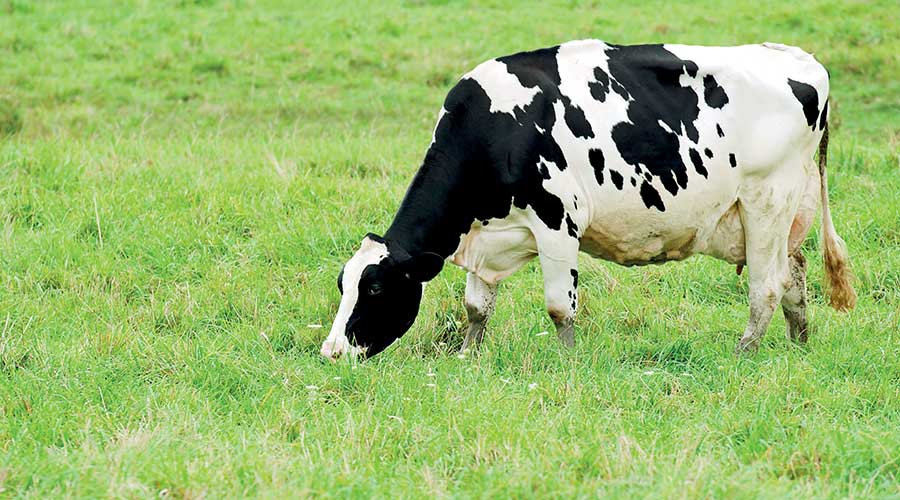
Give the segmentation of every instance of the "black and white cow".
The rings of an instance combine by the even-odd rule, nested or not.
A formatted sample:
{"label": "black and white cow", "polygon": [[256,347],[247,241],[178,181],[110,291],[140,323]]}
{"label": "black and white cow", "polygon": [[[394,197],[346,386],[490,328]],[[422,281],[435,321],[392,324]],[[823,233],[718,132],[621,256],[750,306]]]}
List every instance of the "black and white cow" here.
{"label": "black and white cow", "polygon": [[[855,305],[845,245],[835,231],[829,212],[826,175],[828,76],[824,67],[799,48],[770,43],[732,47],[669,45],[622,46],[589,40],[488,60],[463,77],[447,95],[425,158],[384,238],[369,233],[337,279],[343,295],[335,321],[320,353],[332,359],[344,353],[374,356],[406,332],[415,321],[424,284],[437,275],[446,259],[468,270],[465,303],[470,321],[463,349],[479,342],[494,305],[497,284],[537,255],[543,270],[546,306],[563,344],[572,345],[577,299],[579,251],[627,266],[661,263],[703,253],[749,269],[750,318],[737,350],[756,350],[779,302],[787,320],[789,338],[803,343],[807,337],[805,261],[799,249],[812,224],[819,202],[823,209],[823,246],[833,308],[846,311]],[[812,158],[819,147],[818,167]]]}

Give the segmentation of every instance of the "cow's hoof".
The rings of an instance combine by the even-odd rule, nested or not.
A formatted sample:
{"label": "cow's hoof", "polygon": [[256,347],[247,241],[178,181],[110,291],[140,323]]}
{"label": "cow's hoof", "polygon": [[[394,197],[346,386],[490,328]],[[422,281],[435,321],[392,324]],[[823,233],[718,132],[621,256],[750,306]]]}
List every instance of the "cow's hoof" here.
{"label": "cow's hoof", "polygon": [[809,327],[807,326],[793,328],[789,326],[789,331],[788,336],[791,341],[798,344],[803,345],[807,343],[809,335]]}
{"label": "cow's hoof", "polygon": [[570,349],[574,348],[575,344],[574,335],[574,327],[571,324],[558,330],[558,338],[561,344],[565,347]]}
{"label": "cow's hoof", "polygon": [[757,352],[759,347],[759,341],[752,341],[754,340],[746,341],[740,341],[735,349],[735,354],[739,356],[744,355],[749,355],[753,354]]}

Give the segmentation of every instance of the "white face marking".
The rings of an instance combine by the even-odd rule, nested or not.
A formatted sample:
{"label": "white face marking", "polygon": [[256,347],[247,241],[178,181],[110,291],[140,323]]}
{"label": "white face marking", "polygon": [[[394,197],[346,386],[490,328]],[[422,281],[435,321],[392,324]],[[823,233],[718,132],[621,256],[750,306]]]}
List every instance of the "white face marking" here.
{"label": "white face marking", "polygon": [[490,112],[494,113],[501,112],[515,115],[515,107],[523,108],[530,104],[534,98],[541,90],[537,87],[525,87],[519,82],[518,78],[509,72],[505,64],[496,60],[489,60],[475,68],[474,70],[463,77],[475,80],[482,88],[490,99]]}
{"label": "white face marking", "polygon": [[386,246],[367,237],[363,241],[360,248],[344,267],[342,281],[343,295],[339,309],[328,336],[324,341],[320,352],[325,357],[333,359],[343,354],[356,356],[362,353],[363,349],[352,345],[346,335],[346,327],[358,299],[359,291],[359,283],[362,273],[367,266],[381,262],[389,254]]}

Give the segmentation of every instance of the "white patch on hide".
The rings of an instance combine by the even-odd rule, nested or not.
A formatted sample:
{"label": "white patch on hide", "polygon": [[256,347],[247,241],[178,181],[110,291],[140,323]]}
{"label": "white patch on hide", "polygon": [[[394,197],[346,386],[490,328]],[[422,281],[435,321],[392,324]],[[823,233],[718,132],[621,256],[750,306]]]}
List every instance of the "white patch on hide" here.
{"label": "white patch on hide", "polygon": [[509,72],[506,65],[496,60],[489,60],[475,68],[474,70],[463,77],[476,81],[483,89],[491,101],[490,112],[495,113],[501,112],[510,114],[514,116],[516,107],[523,109],[532,102],[534,98],[541,90],[537,87],[524,87],[519,81],[517,77]]}

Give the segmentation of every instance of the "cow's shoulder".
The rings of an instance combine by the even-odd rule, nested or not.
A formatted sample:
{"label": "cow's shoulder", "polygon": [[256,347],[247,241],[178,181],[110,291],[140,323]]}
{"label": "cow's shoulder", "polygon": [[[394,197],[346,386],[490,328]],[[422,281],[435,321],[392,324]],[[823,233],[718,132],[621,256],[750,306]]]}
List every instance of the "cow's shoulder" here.
{"label": "cow's shoulder", "polygon": [[560,80],[557,64],[558,46],[526,52],[522,52],[485,61],[464,75],[450,91],[445,99],[444,108],[450,112],[456,111],[457,115],[480,106],[485,106],[490,113],[505,113],[522,122],[525,114],[534,110],[538,102],[546,103],[548,97],[557,97]]}

